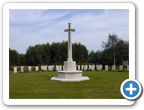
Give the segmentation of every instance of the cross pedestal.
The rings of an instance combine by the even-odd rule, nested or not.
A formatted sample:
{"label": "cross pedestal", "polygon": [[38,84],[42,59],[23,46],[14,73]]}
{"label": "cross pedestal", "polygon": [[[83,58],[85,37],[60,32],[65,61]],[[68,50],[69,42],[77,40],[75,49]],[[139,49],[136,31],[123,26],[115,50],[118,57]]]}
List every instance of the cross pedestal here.
{"label": "cross pedestal", "polygon": [[68,29],[64,29],[64,32],[68,32],[68,56],[67,61],[64,61],[64,67],[63,71],[58,71],[58,76],[56,77],[52,77],[51,80],[62,81],[62,82],[67,81],[65,82],[71,81],[69,82],[74,81],[79,81],[88,80],[90,79],[86,76],[82,76],[82,71],[80,70],[76,70],[76,61],[73,61],[72,56],[72,47],[71,36],[71,32],[76,32],[74,31],[76,30],[71,28],[71,23],[68,23]]}
{"label": "cross pedestal", "polygon": [[68,32],[68,57],[67,61],[64,61],[64,71],[76,71],[76,63],[77,62],[73,61],[72,56],[72,44],[71,40],[72,42],[71,37],[71,32],[76,32],[74,31],[76,30],[71,28],[71,23],[68,23],[68,29],[64,29],[64,32]]}

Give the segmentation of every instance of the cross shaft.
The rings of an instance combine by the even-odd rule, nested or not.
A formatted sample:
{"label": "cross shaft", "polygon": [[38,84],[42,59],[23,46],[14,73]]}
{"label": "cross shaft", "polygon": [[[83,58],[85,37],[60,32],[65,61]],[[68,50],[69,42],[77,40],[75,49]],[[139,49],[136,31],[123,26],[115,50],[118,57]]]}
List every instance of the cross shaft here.
{"label": "cross shaft", "polygon": [[72,47],[71,36],[71,32],[75,32],[75,29],[71,29],[71,23],[68,23],[68,29],[64,29],[64,32],[68,32],[68,57],[67,61],[73,61],[72,58]]}

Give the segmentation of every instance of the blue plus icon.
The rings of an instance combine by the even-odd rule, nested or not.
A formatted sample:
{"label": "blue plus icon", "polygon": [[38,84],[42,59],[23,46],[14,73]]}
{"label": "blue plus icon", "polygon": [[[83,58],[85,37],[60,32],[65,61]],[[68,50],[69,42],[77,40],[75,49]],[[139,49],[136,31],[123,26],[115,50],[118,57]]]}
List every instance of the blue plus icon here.
{"label": "blue plus icon", "polygon": [[123,91],[125,95],[129,97],[133,97],[137,95],[139,91],[139,87],[137,83],[133,81],[129,81],[125,83],[123,87]]}
{"label": "blue plus icon", "polygon": [[140,95],[141,91],[141,86],[139,82],[135,80],[132,80],[128,79],[124,81],[121,86],[121,92],[124,97],[128,99],[135,99]]}
{"label": "blue plus icon", "polygon": [[137,89],[138,88],[133,88],[133,84],[130,84],[130,88],[126,88],[126,91],[130,91],[130,95],[133,95],[133,91],[136,91]]}

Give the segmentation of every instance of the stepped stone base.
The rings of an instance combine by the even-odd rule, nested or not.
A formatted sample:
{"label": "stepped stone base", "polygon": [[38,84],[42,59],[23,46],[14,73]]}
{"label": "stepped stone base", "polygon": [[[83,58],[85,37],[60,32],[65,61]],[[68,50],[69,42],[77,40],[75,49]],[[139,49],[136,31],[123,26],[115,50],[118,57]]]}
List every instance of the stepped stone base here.
{"label": "stepped stone base", "polygon": [[74,82],[78,81],[91,80],[86,76],[82,76],[82,71],[58,71],[58,76],[56,77],[52,77],[51,80],[61,81],[62,82]]}

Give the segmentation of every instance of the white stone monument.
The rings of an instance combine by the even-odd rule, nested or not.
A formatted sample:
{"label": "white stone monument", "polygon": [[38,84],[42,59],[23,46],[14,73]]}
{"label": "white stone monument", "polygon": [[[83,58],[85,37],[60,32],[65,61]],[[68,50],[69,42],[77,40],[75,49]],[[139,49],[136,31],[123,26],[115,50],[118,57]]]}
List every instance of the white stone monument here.
{"label": "white stone monument", "polygon": [[85,71],[89,68],[88,67],[87,65],[84,65],[84,69]]}
{"label": "white stone monument", "polygon": [[93,70],[92,69],[92,65],[88,65],[89,69]]}
{"label": "white stone monument", "polygon": [[112,71],[115,71],[115,65],[112,65]]}
{"label": "white stone monument", "polygon": [[102,64],[101,66],[100,64],[100,71],[103,67]]}
{"label": "white stone monument", "polygon": [[41,70],[44,70],[43,66],[41,66]]}
{"label": "white stone monument", "polygon": [[21,66],[21,72],[24,72],[24,66]]}
{"label": "white stone monument", "polygon": [[47,65],[44,66],[45,71],[47,71]]}
{"label": "white stone monument", "polygon": [[32,72],[31,71],[31,66],[28,66],[28,71]]}
{"label": "white stone monument", "polygon": [[83,65],[81,65],[81,70],[83,70]]}
{"label": "white stone monument", "polygon": [[95,65],[92,65],[92,71],[96,70],[95,69]]}
{"label": "white stone monument", "polygon": [[14,73],[17,73],[17,67],[14,67]]}
{"label": "white stone monument", "polygon": [[59,65],[56,65],[56,70],[59,71]]}
{"label": "white stone monument", "polygon": [[38,66],[35,66],[35,71],[38,71]]}
{"label": "white stone monument", "polygon": [[108,65],[105,65],[105,71],[108,71]]}
{"label": "white stone monument", "polygon": [[99,70],[101,70],[101,66],[100,65],[96,65],[97,70],[101,71]]}
{"label": "white stone monument", "polygon": [[50,66],[49,64],[48,69],[49,71],[53,71],[54,67],[55,66]]}
{"label": "white stone monument", "polygon": [[119,70],[122,71],[123,69],[123,65],[119,65]]}
{"label": "white stone monument", "polygon": [[80,70],[80,65],[78,65],[78,70]]}
{"label": "white stone monument", "polygon": [[64,67],[63,71],[58,71],[58,77],[52,77],[51,80],[64,81],[62,82],[67,81],[65,82],[78,81],[88,80],[90,79],[86,76],[82,76],[82,71],[80,70],[76,70],[76,61],[73,61],[72,56],[72,45],[71,36],[71,32],[76,32],[74,31],[76,30],[71,28],[71,23],[68,23],[68,29],[64,29],[64,32],[68,32],[68,57],[67,61],[64,61]]}

